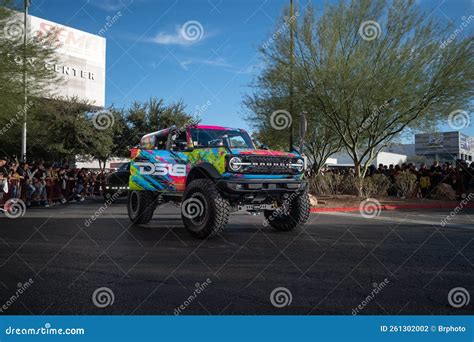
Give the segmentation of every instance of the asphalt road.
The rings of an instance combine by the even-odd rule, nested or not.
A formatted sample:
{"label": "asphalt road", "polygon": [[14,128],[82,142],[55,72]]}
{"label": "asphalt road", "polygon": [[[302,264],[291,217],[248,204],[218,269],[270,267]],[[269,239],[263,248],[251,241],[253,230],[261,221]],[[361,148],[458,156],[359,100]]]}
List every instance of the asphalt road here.
{"label": "asphalt road", "polygon": [[[456,309],[449,304],[448,295],[453,288],[462,287],[474,297],[474,210],[465,210],[458,214],[444,227],[439,223],[449,214],[450,210],[382,212],[375,218],[364,218],[358,213],[312,214],[308,225],[302,230],[285,233],[276,232],[263,225],[263,217],[246,214],[234,214],[223,236],[212,240],[200,241],[190,237],[182,225],[178,208],[168,205],[159,208],[151,222],[144,226],[130,226],[124,199],[107,208],[98,200],[44,209],[29,209],[23,218],[9,219],[0,214],[0,314],[174,314],[178,308],[181,314],[474,314],[474,298],[466,305]],[[97,219],[87,221],[95,213],[100,211]],[[24,288],[30,278],[31,286]],[[274,290],[280,295],[271,297]]]}

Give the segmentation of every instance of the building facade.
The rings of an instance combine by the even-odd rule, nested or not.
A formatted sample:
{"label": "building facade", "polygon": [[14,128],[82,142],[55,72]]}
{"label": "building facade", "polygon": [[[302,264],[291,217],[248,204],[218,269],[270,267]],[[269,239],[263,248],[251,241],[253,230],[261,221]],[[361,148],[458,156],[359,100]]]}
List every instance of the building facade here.
{"label": "building facade", "polygon": [[451,132],[423,133],[415,135],[415,155],[425,156],[429,160],[434,160],[452,162],[456,160],[464,160],[469,162],[474,160],[474,138],[457,131]]}
{"label": "building facade", "polygon": [[[453,163],[457,160],[464,160],[468,162],[474,161],[474,138],[457,131],[451,132],[423,133],[415,135],[415,144],[391,144],[377,155],[374,159],[371,164],[374,165],[382,164],[386,165],[395,164],[401,164],[407,162],[411,162],[418,163],[414,161],[419,156],[423,162],[431,163],[436,160],[443,162],[449,162]],[[326,165],[331,166],[353,166],[353,161],[347,153],[340,152],[333,155],[326,161]]]}
{"label": "building facade", "polygon": [[[56,62],[46,62],[41,66],[56,73],[60,74],[60,81],[49,84],[40,95],[45,98],[76,97],[81,100],[86,100],[96,107],[101,108],[105,106],[106,49],[106,39],[99,35],[89,33],[34,16],[29,15],[27,19],[28,36],[35,38],[48,37],[53,45],[56,52]],[[23,23],[23,13],[15,13],[10,24],[18,26],[18,23]],[[12,56],[17,63],[22,63],[21,56]],[[36,63],[35,59],[27,59],[27,63]]]}

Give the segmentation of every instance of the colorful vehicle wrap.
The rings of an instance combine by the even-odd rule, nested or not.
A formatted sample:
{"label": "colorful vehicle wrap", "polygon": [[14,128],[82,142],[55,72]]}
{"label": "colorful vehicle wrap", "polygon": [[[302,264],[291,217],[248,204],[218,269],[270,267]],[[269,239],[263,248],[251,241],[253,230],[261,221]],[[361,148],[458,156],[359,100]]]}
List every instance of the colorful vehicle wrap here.
{"label": "colorful vehicle wrap", "polygon": [[[168,193],[181,192],[185,190],[187,177],[193,168],[205,164],[212,167],[222,179],[235,179],[239,178],[256,179],[301,179],[304,174],[273,174],[269,172],[262,174],[226,172],[226,156],[233,155],[272,157],[285,157],[298,158],[300,154],[258,149],[249,149],[221,147],[203,148],[195,148],[189,151],[156,150],[152,149],[155,139],[152,134],[142,137],[141,146],[147,148],[135,148],[131,150],[130,176],[129,185],[130,190],[143,190],[156,191]],[[218,126],[201,126],[195,126],[204,129],[236,130]],[[188,146],[192,146],[189,133],[186,138]],[[159,134],[169,134],[169,129],[157,132]]]}

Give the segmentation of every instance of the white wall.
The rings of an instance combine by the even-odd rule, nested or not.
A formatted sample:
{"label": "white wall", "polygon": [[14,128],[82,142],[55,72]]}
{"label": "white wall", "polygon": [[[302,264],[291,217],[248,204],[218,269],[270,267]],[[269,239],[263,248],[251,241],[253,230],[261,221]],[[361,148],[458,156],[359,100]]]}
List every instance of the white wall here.
{"label": "white wall", "polygon": [[336,165],[338,162],[339,161],[335,158],[327,158],[327,161],[326,159],[325,165]]}
{"label": "white wall", "polygon": [[387,152],[380,152],[377,156],[377,157],[372,164],[376,166],[378,166],[378,164],[390,165],[391,164],[397,165],[398,164],[405,163],[407,159],[407,156],[405,155]]}
{"label": "white wall", "polygon": [[[381,163],[387,165],[394,164],[394,165],[406,162],[407,156],[403,154],[392,153],[388,152],[380,152],[373,161],[372,164],[376,166]],[[354,165],[353,161],[347,153],[340,152],[332,156],[327,160],[336,160],[336,163],[330,163],[336,165],[342,165],[346,166],[350,165]]]}
{"label": "white wall", "polygon": [[[76,159],[75,167],[78,168],[95,169],[99,169],[99,161],[90,157],[86,156],[77,156]],[[117,168],[117,164],[121,164],[125,163],[130,162],[130,158],[112,158],[107,161],[105,169],[110,169],[112,163],[112,169],[116,169]]]}

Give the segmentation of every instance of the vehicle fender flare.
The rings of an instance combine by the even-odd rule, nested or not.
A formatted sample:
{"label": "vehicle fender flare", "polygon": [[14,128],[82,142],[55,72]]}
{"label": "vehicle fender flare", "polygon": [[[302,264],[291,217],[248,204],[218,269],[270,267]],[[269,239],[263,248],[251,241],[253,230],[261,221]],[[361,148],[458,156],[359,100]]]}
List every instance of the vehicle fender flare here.
{"label": "vehicle fender flare", "polygon": [[221,175],[213,165],[207,162],[203,163],[201,163],[192,167],[186,178],[186,185],[190,183],[192,181],[196,179],[202,178],[206,178],[211,180],[215,182],[217,180],[221,178]]}

